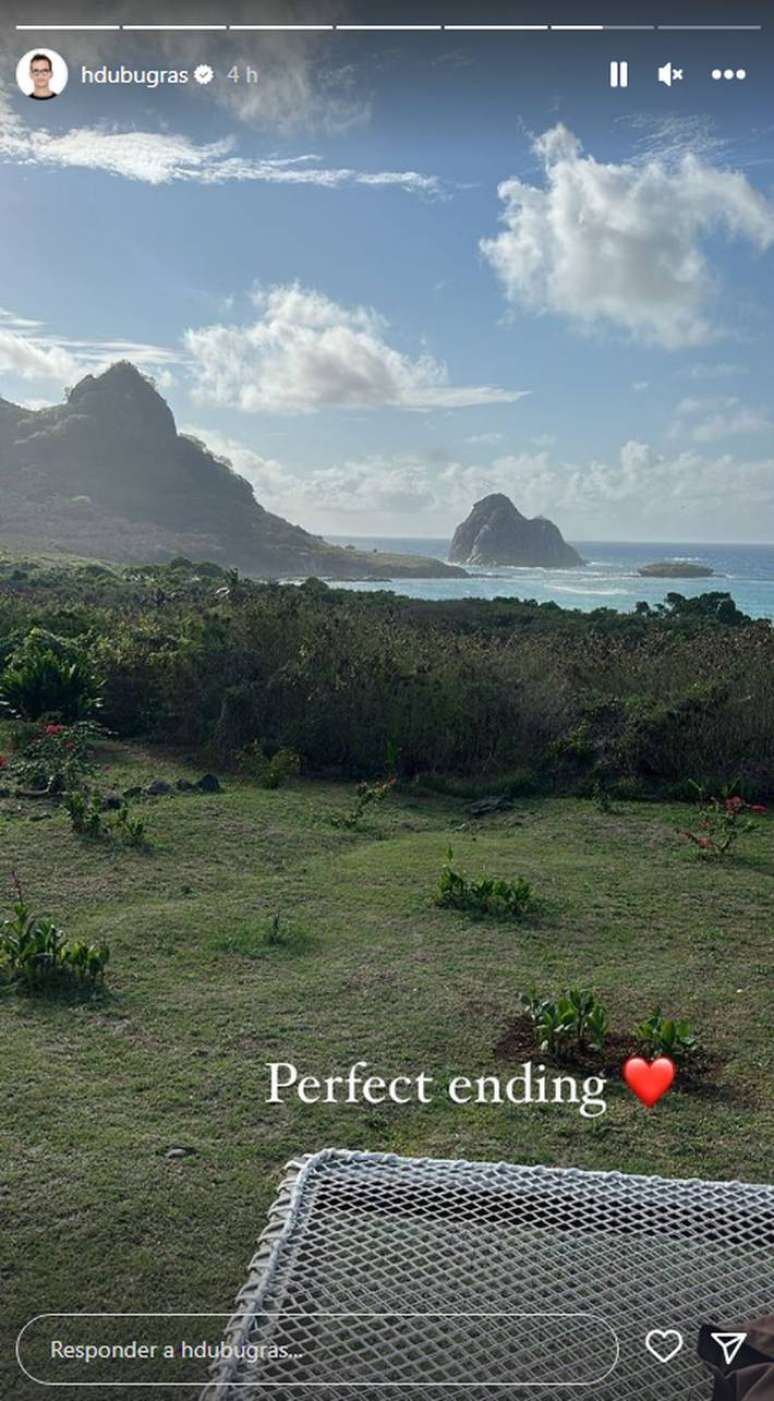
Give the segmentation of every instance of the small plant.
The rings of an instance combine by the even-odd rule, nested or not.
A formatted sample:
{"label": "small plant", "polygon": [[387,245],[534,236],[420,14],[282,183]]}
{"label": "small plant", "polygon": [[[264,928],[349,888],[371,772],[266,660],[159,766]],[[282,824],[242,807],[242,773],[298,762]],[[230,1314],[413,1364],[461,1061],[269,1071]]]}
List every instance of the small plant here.
{"label": "small plant", "polygon": [[270,946],[277,946],[285,943],[285,934],[281,926],[281,917],[278,911],[272,915],[265,937],[265,942]]}
{"label": "small plant", "polygon": [[590,991],[571,987],[555,999],[540,996],[534,990],[522,996],[521,1003],[534,1025],[538,1050],[561,1056],[572,1046],[578,1052],[589,1050],[602,1051],[609,1031],[609,1022],[606,1010]]}
{"label": "small plant", "polygon": [[254,959],[259,959],[267,955],[268,951],[281,949],[290,954],[301,954],[309,947],[310,938],[304,929],[294,926],[278,911],[270,916],[268,922],[257,927],[253,924],[246,925],[225,936],[217,935],[211,942],[211,947],[218,952]]}
{"label": "small plant", "polygon": [[522,876],[513,881],[483,875],[472,879],[454,864],[454,851],[449,847],[447,853],[447,859],[442,869],[438,884],[432,896],[433,903],[439,906],[461,910],[478,915],[486,915],[501,918],[522,918],[533,903],[534,898],[531,886]]}
{"label": "small plant", "polygon": [[585,1032],[587,1045],[594,1050],[601,1051],[604,1047],[609,1030],[609,1022],[606,1010],[602,1005],[597,1003],[589,1013],[586,1022]]}
{"label": "small plant", "polygon": [[63,957],[66,969],[81,980],[95,983],[104,979],[105,968],[109,960],[109,948],[106,944],[93,945],[79,939],[65,944],[63,950]]}
{"label": "small plant", "polygon": [[696,790],[698,815],[695,826],[697,830],[681,829],[679,833],[694,844],[700,856],[721,859],[732,852],[739,839],[756,829],[755,817],[766,814],[766,807],[760,804],[749,804],[737,793],[733,791],[737,784],[721,789],[719,797],[706,797],[703,789],[695,783],[691,785]]}
{"label": "small plant", "polygon": [[127,802],[122,802],[112,820],[104,813],[101,796],[97,793],[84,788],[64,794],[64,805],[70,817],[73,833],[94,840],[111,840],[126,847],[141,848],[147,844],[145,821],[133,816]]}
{"label": "small plant", "polygon": [[695,1054],[698,1046],[697,1039],[692,1026],[688,1021],[662,1017],[661,1009],[657,1008],[651,1016],[637,1027],[636,1034],[643,1051],[652,1057],[665,1056],[677,1062],[684,1060]]}
{"label": "small plant", "polygon": [[290,778],[297,775],[302,767],[300,757],[295,750],[287,748],[280,749],[268,759],[259,741],[253,740],[237,753],[237,761],[241,769],[251,776],[256,778],[263,788],[273,790],[279,788]]}
{"label": "small plant", "polygon": [[608,790],[598,778],[595,783],[592,792],[592,799],[597,810],[603,814],[610,814],[613,810],[613,806],[610,794]]}
{"label": "small plant", "polygon": [[272,790],[278,788],[288,779],[300,773],[301,763],[299,755],[292,749],[283,748],[277,751],[267,762],[262,781],[264,788]]}
{"label": "small plant", "polygon": [[107,835],[107,827],[102,810],[101,799],[97,794],[84,789],[77,789],[64,794],[64,806],[70,817],[72,831],[80,836],[97,839]]}
{"label": "small plant", "polygon": [[571,1035],[571,1022],[569,1018],[564,1018],[556,1001],[539,996],[533,992],[522,996],[522,1005],[532,1021],[535,1032],[537,1050],[542,1053],[560,1055],[569,1042]]}
{"label": "small plant", "polygon": [[123,803],[116,813],[110,833],[128,847],[141,848],[146,845],[145,822],[141,818],[133,817],[128,804]]}
{"label": "small plant", "polygon": [[331,820],[335,826],[343,827],[349,830],[355,830],[360,827],[365,812],[371,805],[384,801],[394,788],[396,780],[393,776],[379,783],[373,783],[361,782],[357,787],[354,805],[349,812],[334,815]]}
{"label": "small plant", "polygon": [[17,897],[13,907],[13,916],[4,920],[0,926],[0,966],[11,982],[31,992],[43,989],[55,982],[75,981],[94,984],[102,980],[110,956],[107,944],[94,945],[81,941],[68,941],[63,930],[48,918],[33,915],[26,901],[20,884],[14,874],[13,878]]}

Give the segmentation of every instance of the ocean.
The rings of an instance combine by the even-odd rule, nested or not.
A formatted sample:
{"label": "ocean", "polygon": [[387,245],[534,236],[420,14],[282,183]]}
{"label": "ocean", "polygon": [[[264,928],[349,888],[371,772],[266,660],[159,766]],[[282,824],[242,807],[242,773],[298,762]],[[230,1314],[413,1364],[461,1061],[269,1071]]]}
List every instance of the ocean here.
{"label": "ocean", "polygon": [[[652,604],[662,602],[672,590],[689,597],[708,591],[729,592],[741,610],[755,617],[774,619],[774,545],[681,544],[572,541],[586,563],[584,567],[566,570],[509,567],[469,568],[470,579],[395,580],[388,584],[369,582],[343,583],[340,587],[367,590],[388,588],[411,597],[430,599],[516,597],[544,602],[552,600],[564,607],[587,611],[604,606],[624,612],[633,610],[639,599]],[[420,554],[446,561],[449,539],[387,538],[344,536],[329,536],[330,543],[354,546],[358,549]],[[662,560],[685,560],[705,564],[715,571],[711,579],[649,579],[638,576],[637,567]]]}

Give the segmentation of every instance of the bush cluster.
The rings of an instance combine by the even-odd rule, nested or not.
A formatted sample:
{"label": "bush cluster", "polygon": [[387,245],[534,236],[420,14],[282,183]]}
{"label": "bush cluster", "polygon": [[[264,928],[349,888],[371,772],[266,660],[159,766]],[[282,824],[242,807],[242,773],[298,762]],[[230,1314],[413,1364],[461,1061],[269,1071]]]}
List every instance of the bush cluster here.
{"label": "bush cluster", "polygon": [[0,923],[0,970],[10,982],[28,992],[45,990],[56,984],[77,983],[94,985],[102,980],[110,956],[107,944],[94,945],[81,940],[68,940],[63,930],[51,919],[34,915],[19,891],[12,916]]}
{"label": "bush cluster", "polygon": [[558,791],[633,797],[656,793],[687,798],[686,775],[706,784],[710,792],[737,779],[752,800],[774,791],[774,632],[768,622],[746,619],[725,595],[711,592],[691,601],[672,593],[663,607],[624,615],[604,608],[588,614],[511,598],[430,603],[383,592],[365,593],[329,588],[317,579],[299,587],[241,581],[236,592],[218,567],[176,563],[103,577],[63,571],[48,588],[28,582],[0,599],[0,693],[18,714],[69,721],[92,714],[101,701],[103,723],[123,737],[141,734],[167,743],[210,747],[224,763],[253,746],[263,755],[292,750],[310,772],[335,771],[360,779],[382,774],[526,775],[525,781]]}
{"label": "bush cluster", "polygon": [[[611,1030],[606,1008],[590,990],[572,986],[557,996],[547,996],[533,989],[521,996],[521,1007],[534,1028],[535,1048],[539,1053],[556,1055],[559,1059],[588,1051],[603,1052]],[[650,1059],[665,1055],[679,1064],[694,1056],[698,1049],[698,1041],[691,1023],[686,1020],[665,1017],[659,1007],[633,1030],[632,1041]]]}
{"label": "bush cluster", "polygon": [[535,899],[531,884],[521,876],[513,880],[500,877],[492,877],[484,873],[476,877],[470,877],[454,863],[454,851],[449,847],[446,860],[433,896],[433,903],[441,907],[451,908],[479,916],[491,916],[502,919],[521,919],[534,905]]}

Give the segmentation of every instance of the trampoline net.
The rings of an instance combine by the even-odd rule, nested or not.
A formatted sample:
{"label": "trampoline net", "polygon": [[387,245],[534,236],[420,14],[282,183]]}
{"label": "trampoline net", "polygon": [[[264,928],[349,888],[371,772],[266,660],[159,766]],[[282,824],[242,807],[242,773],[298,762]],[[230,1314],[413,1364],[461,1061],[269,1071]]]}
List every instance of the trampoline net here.
{"label": "trampoline net", "polygon": [[[726,1327],[774,1310],[774,1188],[454,1161],[411,1160],[381,1155],[328,1151],[290,1166],[224,1340],[247,1355],[220,1364],[205,1401],[243,1401],[247,1398],[424,1401],[537,1395],[571,1401],[585,1394],[597,1401],[708,1401],[712,1390],[708,1372],[695,1356],[699,1325],[709,1321]],[[666,1365],[644,1347],[651,1329],[678,1329],[686,1346]]]}

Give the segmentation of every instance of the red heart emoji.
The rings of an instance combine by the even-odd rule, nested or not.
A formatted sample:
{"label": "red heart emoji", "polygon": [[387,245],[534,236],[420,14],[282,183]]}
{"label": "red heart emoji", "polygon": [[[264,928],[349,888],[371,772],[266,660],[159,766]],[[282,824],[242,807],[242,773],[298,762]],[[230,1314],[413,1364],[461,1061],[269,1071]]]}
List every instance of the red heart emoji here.
{"label": "red heart emoji", "polygon": [[628,1058],[623,1068],[623,1076],[627,1085],[646,1107],[652,1108],[671,1086],[676,1074],[676,1067],[672,1060],[667,1057],[659,1057],[650,1063],[641,1057]]}

